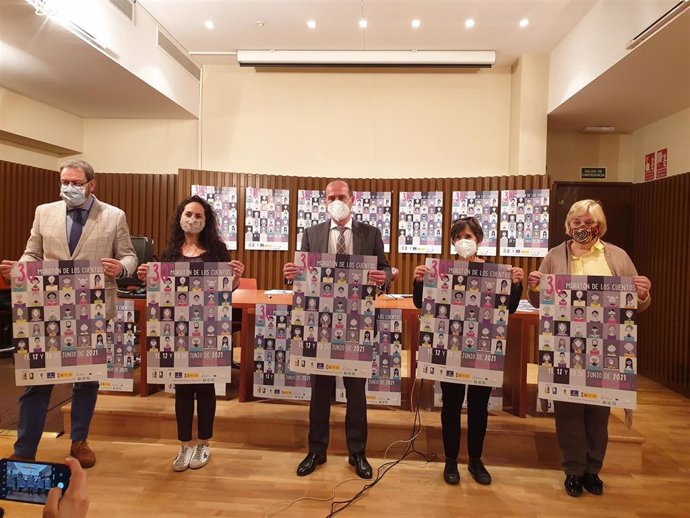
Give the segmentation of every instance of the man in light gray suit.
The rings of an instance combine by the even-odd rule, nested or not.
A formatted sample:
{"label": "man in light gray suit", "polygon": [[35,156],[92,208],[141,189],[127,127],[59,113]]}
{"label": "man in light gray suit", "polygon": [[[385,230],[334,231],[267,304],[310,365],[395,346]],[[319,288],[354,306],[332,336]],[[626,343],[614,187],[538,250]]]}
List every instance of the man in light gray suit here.
{"label": "man in light gray suit", "polygon": [[[384,253],[384,247],[380,230],[368,224],[352,221],[351,210],[354,200],[349,184],[342,180],[334,180],[326,186],[325,195],[330,221],[307,228],[302,239],[301,251],[340,254],[377,256],[377,270],[369,272],[369,281],[382,288],[391,282],[391,269]],[[310,404],[309,453],[297,468],[297,475],[306,476],[313,472],[317,465],[325,463],[329,437],[329,422],[331,398],[335,385],[335,376],[311,374],[312,395]],[[359,477],[367,479],[372,478],[372,469],[365,456],[367,434],[366,393],[366,378],[344,377],[347,405],[345,424],[349,461]],[[283,272],[286,279],[292,281],[299,272],[299,267],[293,263],[286,263]]]}
{"label": "man in light gray suit", "polygon": [[[137,266],[137,257],[131,241],[125,215],[122,210],[100,201],[92,194],[96,186],[95,174],[91,165],[84,161],[76,160],[63,163],[60,168],[60,193],[62,201],[44,204],[37,207],[29,239],[20,261],[63,260],[85,260],[100,261],[105,271],[106,319],[115,317],[116,278],[133,275]],[[43,431],[53,385],[28,386],[19,401],[20,410],[18,438],[14,446],[13,458],[21,460],[33,460]],[[90,448],[87,441],[89,427],[94,412],[99,382],[74,383],[71,414],[71,434],[72,443],[70,455],[78,459],[83,468],[91,467],[95,462],[95,455]],[[0,266],[0,273],[9,279],[14,261],[3,260]]]}

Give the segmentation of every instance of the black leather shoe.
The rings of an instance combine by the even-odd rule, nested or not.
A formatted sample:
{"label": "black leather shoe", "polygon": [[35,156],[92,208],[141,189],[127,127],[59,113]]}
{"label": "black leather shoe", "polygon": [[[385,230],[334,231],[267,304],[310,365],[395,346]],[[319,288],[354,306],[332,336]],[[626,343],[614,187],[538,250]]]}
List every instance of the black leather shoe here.
{"label": "black leather shoe", "polygon": [[309,452],[302,462],[298,465],[297,472],[297,476],[305,476],[311,474],[315,470],[317,465],[325,464],[327,458],[326,454],[321,455],[313,452]]}
{"label": "black leather shoe", "polygon": [[582,478],[582,486],[590,493],[596,495],[603,495],[604,486],[603,481],[599,478],[597,474],[585,474]]}
{"label": "black leather shoe", "polygon": [[460,480],[460,475],[457,466],[457,460],[446,460],[445,464],[444,473],[444,481],[451,485],[455,485],[459,484]]}
{"label": "black leather shoe", "polygon": [[361,478],[366,479],[372,479],[372,468],[366,458],[364,453],[357,453],[349,456],[349,464],[355,467],[356,474]]}
{"label": "black leather shoe", "polygon": [[568,495],[575,497],[582,495],[583,491],[582,477],[577,475],[567,475],[564,484],[565,489]]}
{"label": "black leather shoe", "polygon": [[492,481],[491,475],[485,467],[482,462],[478,457],[474,459],[469,459],[468,466],[468,470],[473,479],[478,483],[484,485],[490,485]]}

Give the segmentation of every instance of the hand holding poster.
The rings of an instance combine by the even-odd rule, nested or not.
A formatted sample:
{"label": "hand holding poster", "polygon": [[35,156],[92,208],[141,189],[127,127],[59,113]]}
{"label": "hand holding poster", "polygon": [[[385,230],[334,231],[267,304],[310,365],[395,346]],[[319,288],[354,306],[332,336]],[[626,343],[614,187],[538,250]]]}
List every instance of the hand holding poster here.
{"label": "hand holding poster", "polygon": [[368,272],[377,270],[377,258],[373,256],[296,252],[295,263],[302,271],[295,277],[290,334],[290,366],[293,371],[338,376],[338,375],[368,378],[371,373],[375,326],[375,305],[376,287],[368,283]]}
{"label": "hand holding poster", "polygon": [[233,272],[230,263],[199,262],[149,263],[147,282],[147,372],[149,383],[200,383],[229,382],[231,373],[232,287]]}
{"label": "hand holding poster", "polygon": [[100,380],[106,378],[106,318],[107,296],[102,265],[96,261],[38,261],[16,263],[12,270],[13,333],[15,349],[15,373],[17,385],[45,385]]}
{"label": "hand holding poster", "polygon": [[290,370],[290,353],[287,346],[290,331],[291,309],[290,305],[256,304],[256,311],[254,362],[254,374],[253,393],[255,397],[291,400],[309,400],[311,396],[310,379],[310,374],[297,373]]}
{"label": "hand holding poster", "polygon": [[637,294],[632,278],[626,277],[551,275],[542,275],[540,298],[539,376],[538,393],[540,398],[586,404],[634,409],[636,405],[636,382],[637,364],[636,347],[637,325]]}
{"label": "hand holding poster", "polygon": [[502,386],[504,359],[506,350],[511,282],[511,266],[491,263],[470,263],[463,261],[427,259],[425,264],[429,269],[424,281],[417,370],[417,376],[427,379],[496,387]]}

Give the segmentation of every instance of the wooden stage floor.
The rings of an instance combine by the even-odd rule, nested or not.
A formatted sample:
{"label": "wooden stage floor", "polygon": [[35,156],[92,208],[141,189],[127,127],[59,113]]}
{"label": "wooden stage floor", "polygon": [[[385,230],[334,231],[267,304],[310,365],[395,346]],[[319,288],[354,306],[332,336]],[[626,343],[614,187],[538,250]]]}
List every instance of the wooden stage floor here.
{"label": "wooden stage floor", "polygon": [[[520,419],[505,415],[490,416],[490,432],[485,447],[485,460],[495,480],[489,487],[476,485],[461,465],[461,486],[451,487],[442,482],[442,463],[411,460],[397,465],[363,498],[341,514],[354,517],[483,516],[690,516],[690,500],[686,493],[690,475],[690,401],[644,378],[639,386],[639,403],[632,432],[627,431],[617,415],[611,418],[611,446],[602,475],[607,487],[602,498],[586,494],[576,500],[564,494],[553,436],[553,422],[547,418]],[[296,405],[220,402],[211,462],[202,470],[173,473],[169,465],[177,450],[169,395],[162,394],[143,399],[111,396],[100,397],[91,442],[99,461],[88,471],[92,504],[89,516],[201,517],[212,516],[264,516],[281,510],[285,504],[270,505],[281,500],[292,500],[306,496],[328,498],[336,484],[355,476],[344,456],[337,426],[328,462],[307,478],[298,478],[293,472],[304,454],[306,406]],[[370,410],[370,459],[375,469],[383,462],[382,455],[387,440],[406,438],[413,415],[402,411]],[[423,431],[417,449],[442,453],[437,412],[423,412]],[[304,501],[280,512],[276,516],[327,516],[330,510],[330,502]],[[39,458],[58,462],[70,448],[66,436],[42,440]],[[2,502],[8,517],[32,517],[40,515],[38,506]],[[355,479],[337,487],[336,498],[347,499],[360,489],[364,482]],[[2,453],[11,452],[12,436],[0,436]],[[334,408],[332,424],[342,423],[342,409]],[[388,457],[395,457],[400,450],[391,450]],[[227,431],[231,424],[240,431]]]}

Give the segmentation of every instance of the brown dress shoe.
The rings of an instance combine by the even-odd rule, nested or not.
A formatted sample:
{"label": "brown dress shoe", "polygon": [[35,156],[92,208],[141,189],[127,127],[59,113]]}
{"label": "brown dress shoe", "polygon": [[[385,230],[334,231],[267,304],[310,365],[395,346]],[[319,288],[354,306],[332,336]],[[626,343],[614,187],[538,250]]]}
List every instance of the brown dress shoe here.
{"label": "brown dress shoe", "polygon": [[96,457],[94,453],[90,448],[86,439],[81,441],[72,441],[70,452],[70,455],[78,460],[82,468],[90,468],[96,463]]}

